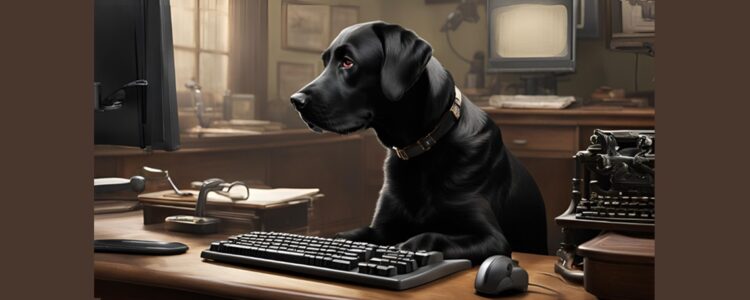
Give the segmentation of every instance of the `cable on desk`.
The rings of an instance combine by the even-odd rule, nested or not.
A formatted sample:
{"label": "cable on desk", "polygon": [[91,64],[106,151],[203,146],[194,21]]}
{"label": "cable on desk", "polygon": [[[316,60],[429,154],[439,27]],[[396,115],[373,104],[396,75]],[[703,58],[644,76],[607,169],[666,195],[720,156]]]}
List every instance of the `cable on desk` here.
{"label": "cable on desk", "polygon": [[559,292],[549,287],[543,285],[530,282],[528,284],[529,286],[533,286],[550,291],[557,295],[558,297],[558,299],[564,299],[564,296]]}

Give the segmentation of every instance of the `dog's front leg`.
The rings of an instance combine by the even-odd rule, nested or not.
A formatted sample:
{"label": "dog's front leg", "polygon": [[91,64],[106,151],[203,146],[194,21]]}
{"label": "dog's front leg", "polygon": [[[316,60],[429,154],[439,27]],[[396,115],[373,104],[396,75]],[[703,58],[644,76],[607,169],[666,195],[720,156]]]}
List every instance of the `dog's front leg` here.
{"label": "dog's front leg", "polygon": [[480,263],[489,256],[501,254],[510,257],[511,251],[510,247],[506,239],[501,233],[497,232],[485,235],[449,235],[432,232],[427,232],[416,235],[404,242],[398,245],[400,249],[412,251],[423,250],[443,252],[445,259],[469,259],[475,265]]}

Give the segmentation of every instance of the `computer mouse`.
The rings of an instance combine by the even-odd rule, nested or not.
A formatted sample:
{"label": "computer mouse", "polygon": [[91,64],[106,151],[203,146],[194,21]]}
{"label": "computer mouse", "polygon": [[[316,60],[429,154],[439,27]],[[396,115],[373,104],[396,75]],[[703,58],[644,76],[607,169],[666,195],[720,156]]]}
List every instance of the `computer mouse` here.
{"label": "computer mouse", "polygon": [[502,255],[496,255],[488,258],[482,263],[478,271],[475,282],[475,290],[479,293],[493,295],[509,292],[525,292],[528,287],[528,275],[526,271],[520,267],[516,266],[510,258]]}

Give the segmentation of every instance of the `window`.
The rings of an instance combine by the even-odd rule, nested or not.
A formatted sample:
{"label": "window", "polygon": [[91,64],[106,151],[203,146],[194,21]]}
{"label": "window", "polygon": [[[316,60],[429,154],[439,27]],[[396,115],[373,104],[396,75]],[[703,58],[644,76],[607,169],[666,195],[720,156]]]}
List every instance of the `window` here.
{"label": "window", "polygon": [[229,0],[170,0],[172,19],[172,24],[175,64],[175,75],[178,98],[181,104],[190,105],[192,101],[190,91],[185,84],[192,80],[198,83],[202,88],[203,99],[209,107],[220,106],[222,97],[228,88],[229,42]]}

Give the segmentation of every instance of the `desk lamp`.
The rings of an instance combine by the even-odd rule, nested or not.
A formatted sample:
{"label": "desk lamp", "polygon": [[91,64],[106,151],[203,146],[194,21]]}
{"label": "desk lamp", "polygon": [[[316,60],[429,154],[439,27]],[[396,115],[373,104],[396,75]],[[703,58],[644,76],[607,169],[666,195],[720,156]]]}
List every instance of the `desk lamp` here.
{"label": "desk lamp", "polygon": [[484,53],[477,51],[471,60],[464,57],[455,49],[450,38],[450,32],[458,29],[462,22],[477,23],[480,17],[477,8],[478,0],[462,0],[455,10],[449,14],[440,31],[444,32],[450,49],[458,58],[470,65],[470,69],[465,78],[464,88],[482,88],[484,85]]}

